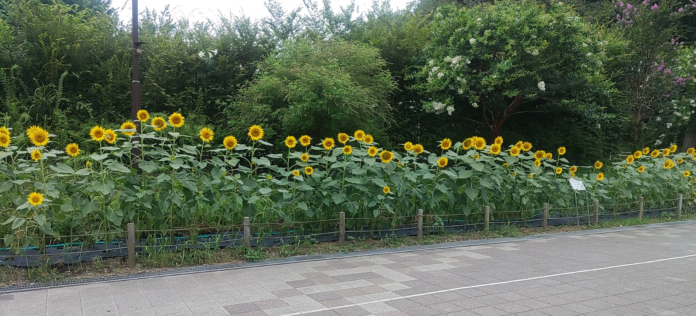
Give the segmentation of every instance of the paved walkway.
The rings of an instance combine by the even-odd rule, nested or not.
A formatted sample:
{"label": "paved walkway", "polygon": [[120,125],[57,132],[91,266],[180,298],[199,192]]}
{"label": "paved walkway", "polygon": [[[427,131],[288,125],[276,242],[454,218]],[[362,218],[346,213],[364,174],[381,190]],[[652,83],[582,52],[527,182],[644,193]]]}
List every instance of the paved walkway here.
{"label": "paved walkway", "polygon": [[620,231],[527,240],[510,243],[397,253],[243,269],[22,292],[0,295],[0,316],[58,315],[204,315],[318,315],[551,315],[555,316],[576,315],[696,315],[696,223]]}

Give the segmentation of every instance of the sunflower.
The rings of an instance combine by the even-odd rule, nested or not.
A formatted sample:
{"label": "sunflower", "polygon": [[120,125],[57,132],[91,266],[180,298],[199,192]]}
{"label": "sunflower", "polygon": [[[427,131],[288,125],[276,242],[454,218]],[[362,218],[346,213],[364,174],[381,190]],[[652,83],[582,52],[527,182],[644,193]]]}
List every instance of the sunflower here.
{"label": "sunflower", "polygon": [[533,175],[534,176],[531,172],[528,177],[531,179],[532,177],[533,179]]}
{"label": "sunflower", "polygon": [[503,138],[500,136],[499,136],[495,138],[494,143],[495,144],[499,145],[499,146],[503,144]]}
{"label": "sunflower", "polygon": [[633,155],[635,159],[640,159],[642,156],[642,152],[640,151],[635,151]]}
{"label": "sunflower", "polygon": [[517,173],[515,172],[513,172],[513,177],[516,177]]}
{"label": "sunflower", "polygon": [[357,130],[354,134],[354,138],[359,141],[363,141],[364,135],[365,137],[365,132],[362,130]]}
{"label": "sunflower", "polygon": [[635,158],[633,155],[630,155],[626,157],[626,161],[628,164],[632,164],[634,162]]}
{"label": "sunflower", "polygon": [[133,136],[135,133],[135,131],[137,128],[135,124],[131,122],[124,122],[120,127],[121,130],[135,130],[131,132],[122,131],[123,134],[127,136]]}
{"label": "sunflower", "polygon": [[539,167],[541,166],[541,161],[540,159],[536,159],[534,162],[534,166]]}
{"label": "sunflower", "polygon": [[670,169],[674,167],[674,162],[672,160],[668,159],[664,162],[663,167],[666,169]]}
{"label": "sunflower", "polygon": [[645,147],[642,151],[643,154],[646,155],[650,153],[650,149],[649,147]]}
{"label": "sunflower", "polygon": [[498,144],[494,144],[490,147],[489,152],[495,155],[498,155],[501,151],[501,146]]}
{"label": "sunflower", "polygon": [[660,151],[656,149],[652,151],[650,155],[652,156],[650,157],[657,158],[659,156],[660,152]]}
{"label": "sunflower", "polygon": [[573,166],[569,168],[569,171],[572,173],[578,172],[577,171],[578,168],[575,166]]}
{"label": "sunflower", "polygon": [[147,110],[139,110],[136,115],[139,121],[142,122],[146,122],[149,120],[150,116]]}
{"label": "sunflower", "polygon": [[696,152],[696,150],[692,147],[686,150],[687,154],[692,155]]}
{"label": "sunflower", "polygon": [[173,113],[173,114],[169,116],[168,120],[170,124],[171,125],[177,128],[179,128],[183,126],[184,124],[184,117],[179,113]]}
{"label": "sunflower", "polygon": [[553,157],[552,153],[546,153],[545,158],[548,159],[552,159]]}
{"label": "sunflower", "polygon": [[32,143],[36,146],[45,146],[49,141],[49,133],[45,130],[43,128],[37,127],[32,132],[30,136],[30,139]]}
{"label": "sunflower", "polygon": [[474,144],[474,140],[471,138],[466,138],[462,143],[462,148],[466,150],[469,150]]}
{"label": "sunflower", "polygon": [[115,143],[117,139],[117,135],[116,134],[113,130],[109,129],[108,128],[105,132],[105,138],[106,142],[110,144],[114,144]]}
{"label": "sunflower", "polygon": [[574,172],[570,172],[571,177],[575,177],[575,173]]}
{"label": "sunflower", "polygon": [[292,148],[296,147],[297,143],[297,141],[295,137],[293,136],[287,136],[284,142],[285,144],[288,148]]}
{"label": "sunflower", "polygon": [[307,162],[309,160],[310,156],[306,153],[302,153],[300,158],[302,162]]}
{"label": "sunflower", "polygon": [[42,153],[38,150],[34,150],[31,154],[31,159],[35,161],[38,161],[42,159]]}
{"label": "sunflower", "polygon": [[87,170],[91,170],[92,162],[90,161],[88,161],[85,163],[85,167]]}
{"label": "sunflower", "polygon": [[503,163],[503,166],[507,168],[509,165],[508,163]]}
{"label": "sunflower", "polygon": [[3,127],[0,127],[0,134],[5,134],[9,136],[10,136],[11,133],[10,132],[5,126],[1,126]]}
{"label": "sunflower", "polygon": [[349,141],[349,136],[345,133],[339,133],[338,136],[338,141],[344,144]]}
{"label": "sunflower", "polygon": [[558,154],[561,155],[565,155],[566,151],[566,148],[564,147],[559,147],[558,150]]}
{"label": "sunflower", "polygon": [[684,159],[681,159],[681,158],[677,160],[677,164],[682,164],[684,161]]}
{"label": "sunflower", "polygon": [[480,157],[480,155],[476,154],[474,158],[476,160],[478,160]]}
{"label": "sunflower", "polygon": [[671,149],[667,148],[662,151],[662,155],[666,157],[667,156],[671,153]]}
{"label": "sunflower", "polygon": [[152,119],[151,123],[154,127],[155,131],[159,131],[165,128],[166,128],[166,122],[164,119],[164,118],[157,116]]}
{"label": "sunflower", "polygon": [[476,137],[475,142],[474,140],[474,145],[477,150],[481,150],[485,148],[486,144],[486,143],[485,139],[480,137]]}
{"label": "sunflower", "polygon": [[199,131],[200,139],[204,142],[208,143],[213,140],[214,134],[213,130],[209,128],[205,127]]}
{"label": "sunflower", "polygon": [[532,148],[532,144],[529,142],[524,142],[523,145],[522,149],[525,151],[530,151]]}
{"label": "sunflower", "polygon": [[374,140],[373,136],[369,134],[367,134],[363,137],[363,141],[368,144],[372,144]]}
{"label": "sunflower", "polygon": [[524,142],[520,141],[518,141],[515,145],[516,148],[521,149],[523,148]]}
{"label": "sunflower", "polygon": [[292,175],[296,177],[300,176],[300,171],[298,170],[294,170],[292,173]]}
{"label": "sunflower", "polygon": [[598,181],[602,181],[604,179],[604,175],[601,171],[600,174],[599,172],[596,178]]}
{"label": "sunflower", "polygon": [[641,166],[637,169],[639,173],[641,173],[645,171],[645,167],[643,166]]}
{"label": "sunflower", "polygon": [[73,143],[66,145],[66,152],[69,156],[74,157],[78,156],[80,154],[80,150],[78,145],[74,143]]}
{"label": "sunflower", "polygon": [[[375,147],[373,146],[368,149],[368,155],[371,157],[375,157],[377,155],[378,151],[379,150]],[[415,146],[414,147],[414,151],[415,153],[415,148],[417,145]]]}
{"label": "sunflower", "polygon": [[351,146],[348,145],[343,147],[342,151],[344,155],[348,155],[352,154],[352,150],[353,151]]}
{"label": "sunflower", "polygon": [[406,142],[404,145],[404,150],[409,151],[413,150],[413,144],[410,142]]}
{"label": "sunflower", "polygon": [[0,147],[8,147],[11,142],[11,139],[9,135],[8,134],[0,133]]}
{"label": "sunflower", "polygon": [[44,198],[42,194],[36,192],[32,192],[28,197],[28,202],[33,206],[38,206],[42,204]]}
{"label": "sunflower", "polygon": [[382,192],[385,194],[389,194],[390,192],[390,188],[389,186],[385,186],[384,188],[383,186]]}
{"label": "sunflower", "polygon": [[93,141],[103,141],[105,137],[105,131],[102,127],[98,126],[96,126],[91,129],[89,133]]}
{"label": "sunflower", "polygon": [[322,141],[322,145],[326,150],[330,150],[334,148],[335,146],[335,142],[333,138],[327,138]]}
{"label": "sunflower", "polygon": [[238,143],[235,137],[233,136],[228,136],[224,138],[223,143],[224,147],[228,150],[230,150],[234,149],[237,145]]}
{"label": "sunflower", "polygon": [[669,147],[670,151],[670,152],[675,153],[677,152],[677,146],[678,145],[674,144]]}
{"label": "sunflower", "polygon": [[305,174],[310,175],[312,175],[314,171],[313,167],[309,166],[305,167],[304,170]]}
{"label": "sunflower", "polygon": [[599,161],[596,161],[594,164],[594,168],[597,169],[601,169],[603,167],[603,163]]}
{"label": "sunflower", "polygon": [[389,152],[390,151],[383,150],[379,155],[382,162],[384,163],[388,163],[392,161],[394,157],[393,153]]}
{"label": "sunflower", "polygon": [[438,167],[443,168],[447,166],[448,162],[448,158],[444,157],[440,157],[437,162],[438,166]]}
{"label": "sunflower", "polygon": [[682,175],[685,177],[689,177],[690,175],[690,171],[686,170],[688,171],[684,171]]}
{"label": "sunflower", "polygon": [[451,148],[452,144],[452,141],[448,138],[446,138],[442,140],[440,146],[443,150],[447,150]]}
{"label": "sunflower", "polygon": [[691,157],[694,159],[696,159],[696,154],[695,154]]}
{"label": "sunflower", "polygon": [[311,143],[311,137],[310,137],[307,135],[302,135],[299,140],[301,145],[307,147],[305,146],[309,146]]}
{"label": "sunflower", "polygon": [[249,128],[248,136],[254,141],[257,141],[261,139],[264,135],[264,132],[260,125],[254,125]]}
{"label": "sunflower", "polygon": [[535,152],[534,157],[535,159],[539,160],[545,157],[546,155],[545,151],[541,150],[539,150]]}
{"label": "sunflower", "polygon": [[561,174],[563,170],[562,169],[561,167],[557,167],[555,171],[557,175],[558,174]]}
{"label": "sunflower", "polygon": [[517,147],[512,147],[510,150],[510,155],[513,156],[518,156],[520,152],[520,149]]}
{"label": "sunflower", "polygon": [[422,145],[421,144],[417,144],[413,146],[413,153],[416,154],[422,154],[424,151],[424,149]]}

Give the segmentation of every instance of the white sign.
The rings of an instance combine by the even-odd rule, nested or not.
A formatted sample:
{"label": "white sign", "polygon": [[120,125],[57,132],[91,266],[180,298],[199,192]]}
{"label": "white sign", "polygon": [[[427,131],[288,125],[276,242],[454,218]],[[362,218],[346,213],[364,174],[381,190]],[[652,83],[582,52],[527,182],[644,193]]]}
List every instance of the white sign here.
{"label": "white sign", "polygon": [[579,191],[584,191],[586,190],[584,185],[582,181],[571,178],[572,179],[569,179],[570,184],[573,189]]}

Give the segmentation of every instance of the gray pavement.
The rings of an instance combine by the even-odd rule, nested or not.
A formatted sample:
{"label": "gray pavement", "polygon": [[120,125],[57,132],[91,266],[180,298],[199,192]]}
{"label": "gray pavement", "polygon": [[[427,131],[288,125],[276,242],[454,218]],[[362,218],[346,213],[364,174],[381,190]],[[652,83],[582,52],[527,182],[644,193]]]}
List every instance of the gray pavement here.
{"label": "gray pavement", "polygon": [[205,315],[260,315],[415,315],[419,316],[440,315],[550,315],[554,316],[577,315],[696,315],[696,223],[667,225],[629,230],[605,231],[582,235],[573,234],[495,244],[403,252],[194,274],[20,292],[0,295],[0,316],[63,315]]}

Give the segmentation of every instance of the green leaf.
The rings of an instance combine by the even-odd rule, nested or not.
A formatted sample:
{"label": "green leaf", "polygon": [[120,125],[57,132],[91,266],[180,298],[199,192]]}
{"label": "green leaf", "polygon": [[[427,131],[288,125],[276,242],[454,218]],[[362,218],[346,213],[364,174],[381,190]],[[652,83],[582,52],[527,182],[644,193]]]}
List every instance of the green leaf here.
{"label": "green leaf", "polygon": [[259,188],[259,193],[263,195],[265,195],[271,193],[273,190],[270,188],[265,187],[260,189]]}
{"label": "green leaf", "polygon": [[59,173],[70,174],[74,174],[75,172],[71,167],[63,163],[58,163],[55,165],[50,165],[49,168]]}
{"label": "green leaf", "polygon": [[27,221],[21,218],[15,218],[14,222],[13,220],[12,228],[10,229],[14,230],[22,226],[22,225]]}
{"label": "green leaf", "polygon": [[108,154],[102,154],[102,155],[94,153],[90,155],[90,158],[96,161],[100,161],[106,159],[108,156]]}
{"label": "green leaf", "polygon": [[306,203],[304,202],[300,202],[299,204],[298,202],[298,207],[303,210],[306,211],[308,211],[308,207]]}
{"label": "green leaf", "polygon": [[8,181],[0,184],[0,193],[8,191],[13,187],[13,183],[9,181]]}
{"label": "green leaf", "polygon": [[107,167],[109,169],[116,172],[129,173],[132,171],[120,162],[114,161],[112,161],[107,164],[105,164]]}
{"label": "green leaf", "polygon": [[81,209],[83,217],[86,216],[93,211],[96,210],[98,205],[93,201],[89,201],[81,207]]}
{"label": "green leaf", "polygon": [[46,219],[45,215],[41,214],[37,214],[33,216],[34,221],[40,226],[42,226],[46,223]]}
{"label": "green leaf", "polygon": [[470,200],[474,200],[478,195],[479,190],[475,188],[469,187],[465,190],[465,192]]}
{"label": "green leaf", "polygon": [[459,178],[462,179],[466,179],[470,178],[473,174],[473,171],[471,170],[461,170],[458,174]]}
{"label": "green leaf", "polygon": [[141,170],[147,173],[151,173],[156,170],[158,169],[158,164],[155,162],[151,161],[147,161],[145,162],[140,162],[138,165]]}
{"label": "green leaf", "polygon": [[332,198],[334,202],[335,203],[339,205],[344,201],[345,201],[345,196],[342,194],[334,194],[333,193]]}
{"label": "green leaf", "polygon": [[262,144],[262,145],[269,146],[273,146],[272,144],[262,140],[258,140],[258,142]]}
{"label": "green leaf", "polygon": [[471,164],[472,168],[475,170],[480,172],[481,171],[484,169],[484,164],[474,162],[474,163]]}
{"label": "green leaf", "polygon": [[265,157],[259,158],[254,157],[253,159],[252,157],[252,162],[254,162],[260,166],[265,166],[267,167],[271,165],[270,161],[266,158]]}
{"label": "green leaf", "polygon": [[385,187],[388,186],[384,180],[380,178],[373,178],[370,180],[376,184],[381,187]]}

